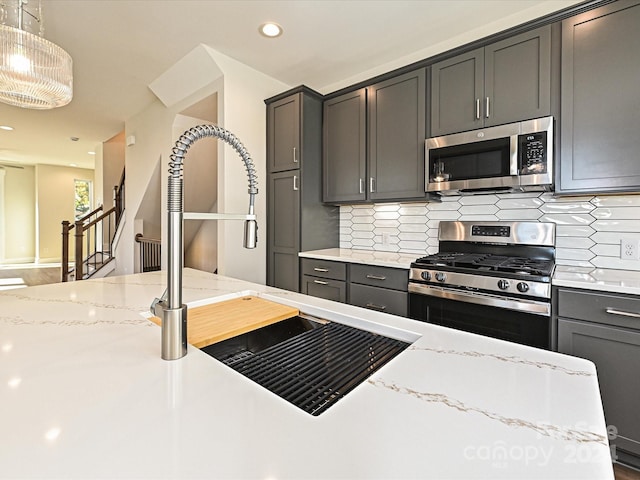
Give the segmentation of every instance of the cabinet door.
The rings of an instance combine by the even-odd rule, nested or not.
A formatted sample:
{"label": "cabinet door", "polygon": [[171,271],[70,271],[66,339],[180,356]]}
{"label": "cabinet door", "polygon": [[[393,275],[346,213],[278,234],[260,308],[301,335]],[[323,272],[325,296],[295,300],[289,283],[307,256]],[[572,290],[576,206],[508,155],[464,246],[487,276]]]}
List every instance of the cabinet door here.
{"label": "cabinet door", "polygon": [[351,283],[349,288],[350,290],[350,304],[386,313],[407,317],[408,315],[408,293],[404,292],[377,287],[370,286]]}
{"label": "cabinet door", "polygon": [[344,303],[346,302],[346,282],[335,280],[315,277],[303,275],[301,293],[317,297]]}
{"label": "cabinet door", "polygon": [[434,64],[431,71],[432,88],[431,99],[431,137],[436,136],[475,129],[483,126],[482,107],[484,66],[483,65],[484,49],[481,48]]}
{"label": "cabinet door", "polygon": [[424,178],[424,144],[426,136],[425,120],[426,108],[425,98],[426,92],[426,74],[423,68],[367,88],[369,149],[369,174],[368,184],[370,200],[386,200],[425,197]]}
{"label": "cabinet door", "polygon": [[622,0],[565,20],[562,25],[562,71],[561,92],[562,96],[560,177],[556,184],[556,192],[597,192],[640,191],[640,162],[637,155],[640,150],[640,136],[637,129],[640,124],[640,97],[639,90],[640,68],[640,1]]}
{"label": "cabinet door", "polygon": [[366,89],[361,89],[329,100],[324,102],[323,134],[323,202],[338,202],[361,201],[366,199]]}
{"label": "cabinet door", "polygon": [[605,416],[607,424],[616,427],[618,435],[611,443],[617,448],[640,456],[640,415],[638,415],[638,406],[640,402],[640,384],[636,381],[640,370],[640,331],[607,326],[598,324],[558,318],[558,348],[560,352],[588,359],[595,363],[597,370]]}
{"label": "cabinet door", "polygon": [[483,104],[483,114],[485,118],[485,126],[497,125],[550,115],[551,107],[551,25],[512,37],[485,47],[484,59],[485,81]]}
{"label": "cabinet door", "polygon": [[268,131],[268,168],[269,172],[276,172],[289,170],[299,168],[300,152],[301,147],[300,142],[300,108],[301,94],[296,94],[273,103],[268,106],[268,119],[267,123]]}
{"label": "cabinet door", "polygon": [[299,291],[299,266],[298,255],[300,239],[300,182],[298,170],[293,170],[269,175],[269,202],[268,213],[269,217],[268,244],[267,250],[269,254],[268,263],[268,284],[276,287],[294,291]]}

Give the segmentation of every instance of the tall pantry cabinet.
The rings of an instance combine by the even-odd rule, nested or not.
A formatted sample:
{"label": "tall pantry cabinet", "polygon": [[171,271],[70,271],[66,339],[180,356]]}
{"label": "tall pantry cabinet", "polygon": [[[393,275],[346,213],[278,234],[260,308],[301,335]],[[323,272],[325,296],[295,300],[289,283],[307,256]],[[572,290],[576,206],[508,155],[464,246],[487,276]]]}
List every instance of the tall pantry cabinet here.
{"label": "tall pantry cabinet", "polygon": [[335,247],[339,245],[339,207],[322,205],[322,175],[321,154],[322,132],[322,96],[307,87],[302,86],[266,100],[267,110],[267,285],[299,292],[300,278],[298,252]]}

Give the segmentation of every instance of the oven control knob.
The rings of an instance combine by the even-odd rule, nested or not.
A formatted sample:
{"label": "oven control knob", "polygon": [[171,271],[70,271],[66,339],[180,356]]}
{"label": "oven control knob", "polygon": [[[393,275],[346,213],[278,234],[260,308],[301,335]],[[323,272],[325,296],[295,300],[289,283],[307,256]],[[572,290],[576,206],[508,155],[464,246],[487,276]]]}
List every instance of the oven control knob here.
{"label": "oven control knob", "polygon": [[519,282],[517,285],[517,290],[522,293],[527,293],[525,292],[529,291],[529,286],[527,283],[523,282]]}
{"label": "oven control knob", "polygon": [[430,281],[432,277],[431,276],[431,272],[427,271],[423,271],[421,274],[421,278],[426,281]]}
{"label": "oven control knob", "polygon": [[435,274],[435,276],[436,280],[440,282],[444,282],[446,278],[446,277],[445,273],[439,272]]}
{"label": "oven control knob", "polygon": [[502,279],[498,281],[498,288],[502,290],[506,290],[508,289],[510,284],[509,283],[507,280]]}

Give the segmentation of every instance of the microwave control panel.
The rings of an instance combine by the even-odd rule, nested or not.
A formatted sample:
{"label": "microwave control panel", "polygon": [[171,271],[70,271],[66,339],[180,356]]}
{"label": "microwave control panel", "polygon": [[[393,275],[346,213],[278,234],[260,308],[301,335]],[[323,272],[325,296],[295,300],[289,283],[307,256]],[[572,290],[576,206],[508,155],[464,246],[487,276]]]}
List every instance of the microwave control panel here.
{"label": "microwave control panel", "polygon": [[520,169],[520,174],[537,174],[546,173],[547,169],[546,155],[547,151],[547,137],[545,132],[535,133],[519,135]]}

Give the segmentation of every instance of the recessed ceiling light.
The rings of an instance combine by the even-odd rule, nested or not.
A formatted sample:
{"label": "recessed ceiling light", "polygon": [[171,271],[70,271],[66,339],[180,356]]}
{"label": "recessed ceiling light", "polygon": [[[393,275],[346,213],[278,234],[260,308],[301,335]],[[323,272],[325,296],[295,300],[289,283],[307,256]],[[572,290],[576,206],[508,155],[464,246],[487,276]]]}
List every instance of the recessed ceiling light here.
{"label": "recessed ceiling light", "polygon": [[284,32],[281,26],[275,23],[271,22],[263,23],[259,28],[259,32],[263,35],[267,37],[272,38],[280,36]]}
{"label": "recessed ceiling light", "polygon": [[77,167],[77,164],[75,163],[70,163],[69,166],[72,167]]}
{"label": "recessed ceiling light", "polygon": [[8,131],[12,131],[13,129],[13,127],[4,125],[0,125],[0,129]]}
{"label": "recessed ceiling light", "polygon": [[75,142],[79,141],[79,137],[72,136],[71,138],[70,136],[70,140],[74,142]]}
{"label": "recessed ceiling light", "polygon": [[96,155],[96,152],[92,151],[86,152],[90,155]]}

